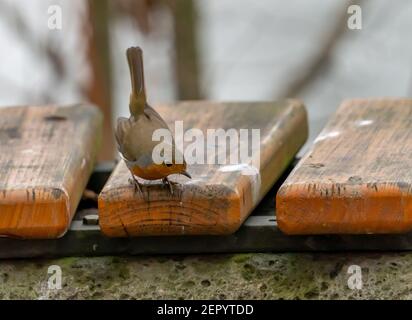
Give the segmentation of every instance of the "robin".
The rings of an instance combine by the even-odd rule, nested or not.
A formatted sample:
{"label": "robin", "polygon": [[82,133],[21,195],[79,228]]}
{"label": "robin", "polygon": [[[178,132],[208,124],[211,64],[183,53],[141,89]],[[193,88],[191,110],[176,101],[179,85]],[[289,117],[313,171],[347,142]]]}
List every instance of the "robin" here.
{"label": "robin", "polygon": [[[180,151],[176,149],[174,140],[171,132],[172,142],[172,155],[170,160],[159,164],[154,161],[152,154],[154,148],[159,142],[152,139],[153,132],[158,129],[165,129],[170,130],[165,122],[157,112],[147,104],[144,80],[143,62],[142,51],[139,47],[130,47],[126,53],[130,72],[132,89],[129,103],[130,117],[126,118],[122,117],[118,118],[115,133],[118,149],[122,157],[131,173],[131,178],[129,181],[134,184],[135,188],[142,193],[142,189],[140,184],[136,178],[136,176],[146,180],[153,180],[162,179],[163,183],[168,185],[172,195],[173,193],[172,183],[168,180],[168,176],[172,174],[181,174],[191,178],[186,169],[186,163]],[[182,163],[176,163],[176,159],[183,159]],[[175,152],[178,152],[179,157],[175,157]]]}

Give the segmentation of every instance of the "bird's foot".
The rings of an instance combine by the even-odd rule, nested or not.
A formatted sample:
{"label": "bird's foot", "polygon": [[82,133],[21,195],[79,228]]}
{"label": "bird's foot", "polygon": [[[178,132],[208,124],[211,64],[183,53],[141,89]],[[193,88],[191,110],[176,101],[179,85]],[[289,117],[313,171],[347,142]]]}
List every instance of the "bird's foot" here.
{"label": "bird's foot", "polygon": [[174,193],[173,188],[173,184],[175,184],[175,183],[171,181],[166,177],[162,179],[162,183],[163,181],[164,185],[168,185],[171,195],[175,194]]}
{"label": "bird's foot", "polygon": [[145,194],[143,191],[142,186],[133,175],[132,178],[129,178],[129,183],[133,185],[134,187],[134,194],[139,193],[146,202],[149,202],[150,199],[149,194],[149,189],[147,189],[147,196],[145,196]]}
{"label": "bird's foot", "polygon": [[143,193],[142,188],[140,184],[134,176],[133,176],[127,181],[130,181],[128,182],[134,186],[134,191],[135,193],[138,192],[143,195]]}

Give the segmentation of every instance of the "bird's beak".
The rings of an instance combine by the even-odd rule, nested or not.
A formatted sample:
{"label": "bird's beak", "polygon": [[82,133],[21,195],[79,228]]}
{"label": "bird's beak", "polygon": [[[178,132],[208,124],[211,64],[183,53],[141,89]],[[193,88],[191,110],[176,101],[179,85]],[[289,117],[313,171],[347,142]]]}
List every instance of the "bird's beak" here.
{"label": "bird's beak", "polygon": [[187,177],[191,179],[192,178],[190,174],[186,171],[182,171],[184,172],[181,172],[181,174],[186,176]]}

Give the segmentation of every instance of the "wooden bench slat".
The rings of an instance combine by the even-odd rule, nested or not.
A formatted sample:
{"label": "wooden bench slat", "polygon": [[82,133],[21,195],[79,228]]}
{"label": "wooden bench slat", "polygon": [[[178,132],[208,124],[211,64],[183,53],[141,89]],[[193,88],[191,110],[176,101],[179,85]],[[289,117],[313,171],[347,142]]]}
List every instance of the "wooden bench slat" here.
{"label": "wooden bench slat", "polygon": [[24,238],[54,238],[62,236],[69,226],[89,177],[92,172],[101,132],[102,116],[96,107],[81,105],[64,107],[48,106],[10,107],[0,109],[0,236]]}
{"label": "wooden bench slat", "polygon": [[175,105],[163,105],[155,107],[168,123],[173,133],[175,121],[183,120],[184,129],[197,128],[202,130],[206,137],[206,129],[260,129],[261,146],[260,171],[254,176],[242,175],[240,170],[233,166],[199,164],[189,165],[188,170],[193,179],[175,175],[171,176],[171,180],[180,184],[174,186],[175,191],[173,195],[158,181],[138,180],[144,184],[143,191],[148,202],[138,193],[134,193],[134,188],[128,181],[130,174],[123,161],[118,164],[99,196],[99,221],[103,234],[112,237],[171,235],[227,234],[236,231],[292,160],[307,138],[307,120],[305,108],[299,101],[288,100],[283,102],[244,103],[181,102]]}
{"label": "wooden bench slat", "polygon": [[358,99],[345,101],[316,140],[312,148],[300,162],[278,192],[277,199],[277,218],[280,229],[289,234],[340,234],[398,233],[412,230],[412,100],[402,99]]}

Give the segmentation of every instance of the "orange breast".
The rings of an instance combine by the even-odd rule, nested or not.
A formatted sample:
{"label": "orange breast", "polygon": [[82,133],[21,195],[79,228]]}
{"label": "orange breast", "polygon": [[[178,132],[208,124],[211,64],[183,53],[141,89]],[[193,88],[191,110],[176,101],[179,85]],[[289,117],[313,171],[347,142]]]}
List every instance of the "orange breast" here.
{"label": "orange breast", "polygon": [[154,164],[144,168],[142,168],[138,166],[133,166],[132,171],[134,175],[147,180],[154,180],[161,179],[166,177],[170,174],[169,170],[168,170],[161,165]]}

